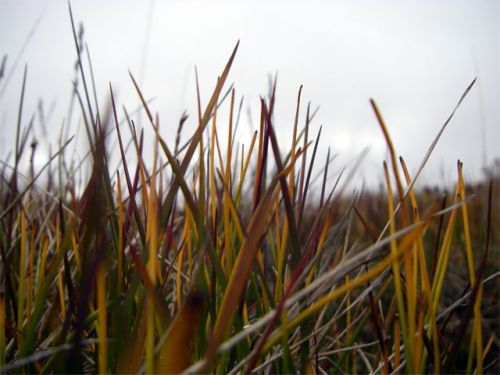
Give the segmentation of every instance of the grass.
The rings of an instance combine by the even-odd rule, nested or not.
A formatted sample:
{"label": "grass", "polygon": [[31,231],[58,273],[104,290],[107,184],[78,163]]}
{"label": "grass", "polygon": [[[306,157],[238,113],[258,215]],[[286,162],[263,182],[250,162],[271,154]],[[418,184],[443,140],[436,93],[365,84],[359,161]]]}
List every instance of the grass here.
{"label": "grass", "polygon": [[[173,150],[162,136],[158,114],[153,114],[132,73],[130,77],[142,106],[142,112],[154,133],[152,165],[144,162],[144,135],[126,111],[120,115],[110,86],[110,106],[102,111],[84,73],[82,45],[73,24],[81,83],[75,84],[73,99],[80,107],[90,148],[82,160],[70,160],[64,141],[44,167],[24,178],[19,163],[28,154],[27,141],[34,125],[22,129],[26,74],[23,81],[14,149],[14,164],[2,162],[0,193],[0,241],[2,280],[0,298],[0,371],[21,373],[114,372],[179,373],[246,373],[268,371],[275,373],[405,373],[498,372],[498,254],[499,248],[498,215],[500,211],[499,172],[492,167],[482,183],[473,186],[464,181],[462,163],[458,161],[455,191],[427,189],[416,191],[413,186],[448,123],[475,82],[471,83],[441,129],[414,177],[397,153],[381,111],[373,99],[371,104],[390,153],[389,165],[384,163],[385,189],[345,194],[342,180],[329,181],[330,151],[322,168],[316,156],[322,132],[311,138],[311,123],[315,114],[307,107],[305,126],[300,128],[301,88],[298,93],[291,149],[282,150],[273,123],[276,81],[268,97],[261,99],[260,128],[245,143],[235,137],[239,115],[235,108],[236,90],[226,82],[237,51],[237,43],[205,107],[198,92],[197,128],[184,145],[179,141],[187,116],[182,116]],[[116,141],[122,161],[116,171],[109,165],[109,142]],[[92,170],[79,194],[77,176],[87,161]],[[228,107],[229,119],[222,119],[219,110]],[[43,172],[49,176],[45,187],[39,178]],[[227,145],[218,142],[226,131]],[[320,169],[319,179],[313,179],[313,171]]]}

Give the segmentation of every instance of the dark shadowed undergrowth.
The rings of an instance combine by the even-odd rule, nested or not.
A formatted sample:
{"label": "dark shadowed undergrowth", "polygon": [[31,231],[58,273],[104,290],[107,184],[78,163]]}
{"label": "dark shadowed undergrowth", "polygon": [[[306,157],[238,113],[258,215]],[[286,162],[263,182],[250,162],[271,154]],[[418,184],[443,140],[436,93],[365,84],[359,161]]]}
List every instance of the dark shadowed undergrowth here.
{"label": "dark shadowed undergrowth", "polygon": [[[489,169],[482,183],[466,184],[461,162],[457,162],[456,183],[451,189],[414,189],[414,184],[436,144],[431,145],[415,176],[410,175],[402,157],[398,156],[376,101],[370,101],[391,155],[388,163],[382,164],[386,184],[379,190],[346,194],[344,187],[354,170],[345,170],[336,181],[328,178],[333,158],[318,161],[317,151],[321,146],[321,128],[314,136],[311,125],[315,113],[302,103],[299,89],[290,150],[282,148],[273,123],[276,82],[268,96],[260,101],[260,127],[247,141],[235,138],[239,116],[235,90],[226,81],[238,47],[233,51],[206,104],[198,94],[198,113],[180,118],[177,136],[162,138],[159,115],[152,112],[132,73],[131,81],[142,104],[143,123],[155,133],[153,144],[146,144],[143,131],[116,101],[110,85],[107,108],[98,108],[92,75],[84,74],[85,56],[81,39],[74,30],[79,77],[75,84],[72,102],[80,111],[90,151],[79,160],[70,159],[66,147],[75,140],[69,137],[40,169],[21,170],[21,160],[33,160],[38,145],[28,143],[37,120],[26,125],[22,107],[25,83],[22,87],[17,133],[9,160],[2,161],[0,188],[0,372],[63,373],[73,372],[154,373],[251,373],[414,373],[499,372],[498,308],[500,180],[498,167]],[[121,160],[118,168],[110,165],[110,142],[117,147]],[[436,138],[436,143],[473,84],[468,87]],[[181,137],[184,122],[196,124],[195,133]],[[81,190],[77,179],[88,165],[92,166]],[[145,162],[144,148],[153,149],[152,162]],[[306,122],[299,124],[299,113],[305,111]],[[217,114],[224,107],[230,118]]]}

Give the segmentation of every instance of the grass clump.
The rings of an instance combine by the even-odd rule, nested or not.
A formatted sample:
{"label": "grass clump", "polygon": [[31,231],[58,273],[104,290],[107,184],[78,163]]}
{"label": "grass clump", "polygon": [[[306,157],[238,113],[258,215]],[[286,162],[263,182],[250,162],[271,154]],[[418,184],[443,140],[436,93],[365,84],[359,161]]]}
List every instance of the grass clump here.
{"label": "grass clump", "polygon": [[[110,106],[102,112],[92,100],[81,60],[81,43],[75,34],[81,83],[75,86],[75,99],[79,103],[89,143],[90,176],[80,191],[75,177],[83,165],[70,162],[63,143],[43,168],[22,181],[19,160],[28,152],[27,141],[33,126],[23,130],[20,110],[13,164],[2,162],[0,224],[1,278],[0,309],[0,371],[36,373],[98,372],[197,373],[201,372],[242,373],[269,371],[276,373],[386,373],[493,372],[498,370],[498,231],[494,231],[499,210],[498,171],[492,171],[487,182],[474,187],[464,183],[462,163],[458,162],[455,191],[415,191],[413,186],[448,121],[444,125],[415,176],[411,176],[402,158],[398,158],[388,130],[376,102],[370,101],[390,151],[390,164],[384,164],[385,188],[380,191],[345,195],[341,179],[329,182],[330,152],[316,184],[313,174],[321,133],[310,139],[310,124],[314,116],[307,107],[306,124],[300,128],[301,93],[299,89],[291,149],[281,149],[273,122],[275,83],[268,98],[260,100],[260,129],[245,143],[236,141],[235,90],[225,84],[238,47],[234,49],[205,107],[198,94],[197,128],[184,145],[179,138],[187,116],[182,116],[173,150],[161,134],[159,116],[152,113],[138,84],[131,74],[145,117],[155,134],[152,165],[144,162],[144,135],[124,109],[126,121],[121,123],[111,86],[109,92]],[[116,170],[109,165],[109,140],[116,140],[122,162]],[[229,120],[219,118],[218,112],[223,105],[229,108]],[[43,172],[48,174],[46,187],[37,179]],[[227,128],[227,145],[218,141]]]}

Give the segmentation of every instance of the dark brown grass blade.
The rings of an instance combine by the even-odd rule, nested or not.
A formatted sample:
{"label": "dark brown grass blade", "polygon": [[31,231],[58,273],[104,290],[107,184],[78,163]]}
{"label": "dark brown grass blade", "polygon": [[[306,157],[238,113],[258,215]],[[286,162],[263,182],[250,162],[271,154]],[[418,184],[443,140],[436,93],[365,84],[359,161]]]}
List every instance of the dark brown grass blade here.
{"label": "dark brown grass blade", "polygon": [[[73,282],[71,276],[71,271],[68,256],[66,249],[63,249],[64,253],[64,273],[66,284],[68,295],[68,299],[74,301],[74,291]],[[61,238],[64,238],[66,229],[65,221],[63,211],[62,201],[59,201],[59,208],[60,226]]]}
{"label": "dark brown grass blade", "polygon": [[174,155],[177,155],[179,151],[179,148],[182,130],[185,122],[186,122],[188,118],[188,114],[185,112],[183,112],[179,121],[179,122],[176,134],[175,144],[174,151]]}
{"label": "dark brown grass blade", "polygon": [[[144,228],[142,222],[139,217],[139,213],[137,205],[135,201],[135,195],[137,191],[138,176],[138,168],[135,178],[134,185],[132,185],[129,172],[128,165],[125,153],[123,146],[122,138],[119,126],[114,96],[112,88],[110,83],[110,93],[112,106],[115,125],[116,130],[118,139],[119,147],[126,179],[127,186],[129,193],[129,213],[128,217],[130,217],[130,210],[134,210],[133,211],[137,220],[136,221],[140,235],[144,244],[146,236]],[[124,233],[127,233],[128,225],[126,225],[124,229]]]}
{"label": "dark brown grass blade", "polygon": [[[272,113],[267,110],[267,106],[262,101],[262,108],[264,112],[273,152],[278,172],[278,178],[281,188],[281,192],[288,220],[290,240],[292,248],[292,261],[294,266],[299,262],[300,256],[300,248],[299,233],[290,195],[290,192],[287,181],[285,176],[281,173],[284,169],[277,140],[272,123]],[[306,149],[305,147],[303,157],[306,155]]]}
{"label": "dark brown grass blade", "polygon": [[301,201],[300,212],[298,219],[298,223],[297,226],[299,229],[302,228],[302,224],[303,216],[306,204],[307,194],[309,189],[311,176],[313,168],[317,150],[319,142],[321,135],[322,127],[320,126],[316,139],[314,146],[313,151],[305,184],[303,196]]}
{"label": "dark brown grass blade", "polygon": [[[71,371],[82,371],[82,364],[81,341],[85,324],[84,322],[89,312],[89,297],[92,292],[98,267],[106,255],[109,248],[109,237],[106,228],[107,211],[106,200],[106,187],[104,186],[109,179],[107,172],[106,150],[105,129],[97,129],[94,147],[93,164],[91,176],[79,203],[79,213],[81,220],[82,237],[81,244],[86,251],[82,254],[85,272],[81,277],[79,288],[79,294],[75,306],[75,328],[72,340],[74,345],[68,355],[66,363],[67,367]],[[67,315],[67,320],[71,318],[71,313]]]}
{"label": "dark brown grass blade", "polygon": [[265,178],[267,170],[268,149],[269,141],[269,135],[268,126],[265,117],[265,113],[263,107],[264,103],[261,99],[260,133],[260,138],[258,155],[259,157],[257,168],[257,178],[255,182],[254,189],[254,210],[258,205],[261,198],[261,194],[265,184]]}
{"label": "dark brown grass blade", "polygon": [[354,211],[361,222],[372,243],[374,243],[377,241],[377,237],[370,226],[365,218],[364,218],[356,207],[355,205],[351,206],[353,207]]}
{"label": "dark brown grass blade", "polygon": [[325,165],[324,169],[323,178],[321,189],[320,204],[319,203],[320,210],[322,207],[324,202],[324,198],[326,186],[326,183],[328,175],[328,170],[330,162],[330,147],[328,147],[328,150]]}
{"label": "dark brown grass blade", "polygon": [[[302,207],[302,201],[304,184],[305,174],[307,159],[307,152],[303,155],[302,165],[300,171],[300,177],[298,191],[298,207]],[[306,120],[304,129],[304,133],[303,148],[308,144],[308,139],[309,127],[311,120],[310,113],[310,109],[311,103],[309,102],[307,107],[306,114]]]}

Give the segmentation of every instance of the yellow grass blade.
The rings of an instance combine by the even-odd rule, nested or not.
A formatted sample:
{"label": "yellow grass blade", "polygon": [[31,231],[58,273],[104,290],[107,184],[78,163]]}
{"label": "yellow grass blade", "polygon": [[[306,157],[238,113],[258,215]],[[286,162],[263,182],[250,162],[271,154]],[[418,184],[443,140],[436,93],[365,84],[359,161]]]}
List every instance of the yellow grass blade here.
{"label": "yellow grass blade", "polygon": [[74,232],[73,235],[71,237],[72,245],[78,272],[81,274],[82,267],[81,260],[79,253],[76,237],[76,235]]}
{"label": "yellow grass blade", "polygon": [[[472,244],[470,230],[468,210],[466,199],[465,185],[463,175],[463,165],[459,160],[457,164],[458,169],[459,181],[460,191],[459,189],[460,198],[464,203],[461,208],[462,214],[465,244],[466,254],[471,288],[475,288],[476,280]],[[475,354],[477,362],[477,373],[482,374],[483,370],[482,366],[483,350],[483,343],[481,321],[482,286],[481,285],[474,306],[474,316],[472,340],[470,344],[471,346],[475,344],[476,350],[470,350],[467,369],[471,369],[472,366],[473,354]]]}
{"label": "yellow grass blade", "polygon": [[[398,164],[396,160],[396,154],[395,150],[394,145],[388,131],[380,111],[376,103],[373,99],[369,99],[382,131],[387,145],[388,146],[391,159],[391,163],[395,180],[400,203],[403,205],[404,203],[404,191],[402,185],[398,167]],[[409,225],[408,215],[407,210],[402,206],[402,212],[403,226]]]}
{"label": "yellow grass blade", "polygon": [[[430,280],[428,273],[424,250],[423,236],[416,238],[414,255],[413,259],[414,265],[414,284],[417,285],[418,270],[420,273],[420,278],[427,303],[427,318],[426,323],[431,325],[430,331],[432,335],[434,364],[435,362],[435,369],[438,373],[440,368],[439,349],[439,342],[437,334],[437,328],[435,318],[436,314],[432,300]],[[400,159],[408,188],[408,193],[413,211],[413,221],[414,223],[420,220],[420,217],[415,193],[409,172],[403,159],[401,157]],[[416,367],[423,371],[423,366],[427,357],[427,352],[424,352],[420,365],[416,362]],[[418,349],[416,354],[419,354],[422,349]],[[417,332],[423,332],[419,328]],[[416,294],[416,287],[414,291]],[[415,299],[416,295],[412,297]]]}
{"label": "yellow grass blade", "polygon": [[257,131],[254,131],[251,142],[250,147],[247,153],[243,166],[241,170],[239,183],[238,185],[236,197],[235,201],[239,204],[241,199],[241,194],[242,192],[244,179],[246,175],[250,162],[252,159],[254,149],[257,137]]}
{"label": "yellow grass blade", "polygon": [[[473,254],[469,223],[467,203],[464,203],[461,207],[463,222],[465,245],[470,280],[471,284],[471,288],[473,288],[475,283],[475,271]],[[459,193],[461,200],[465,202],[466,197],[463,174],[462,169],[463,165],[459,160],[457,164],[458,169],[459,181]]]}
{"label": "yellow grass blade", "polygon": [[[154,153],[153,171],[149,187],[149,197],[147,201],[147,233],[148,251],[147,272],[153,288],[156,284],[158,262],[157,258],[158,246],[158,202],[156,190],[156,182],[158,151],[158,129],[155,125],[156,135]],[[146,363],[146,373],[155,373],[154,364],[155,328],[155,305],[152,297],[148,295],[146,302],[146,343],[145,347]],[[140,170],[142,170],[142,162],[139,161]],[[145,178],[143,182],[145,185]]]}
{"label": "yellow grass blade", "polygon": [[[415,336],[414,329],[412,325],[413,331],[408,332],[407,315],[405,307],[403,292],[403,287],[401,281],[401,276],[399,264],[399,260],[395,258],[391,265],[393,274],[394,285],[396,292],[396,298],[402,331],[403,339],[405,346],[405,352],[407,355],[407,367],[410,371],[414,369],[413,365],[413,361],[411,357],[414,353],[413,348],[413,341]],[[387,165],[384,161],[384,168],[387,190],[388,210],[390,225],[390,232],[392,237],[396,232],[396,226],[394,212],[393,192]],[[393,239],[390,244],[391,254],[398,254],[397,242]],[[410,281],[407,273],[407,283]]]}
{"label": "yellow grass blade", "polygon": [[[445,274],[448,263],[449,255],[453,238],[453,232],[456,220],[457,213],[457,209],[453,209],[450,216],[443,240],[437,264],[431,292],[431,294],[433,297],[433,307],[435,311],[436,309],[441,295],[444,279]],[[459,194],[460,188],[460,181],[459,181],[456,188],[455,196],[453,204],[457,206]]]}

